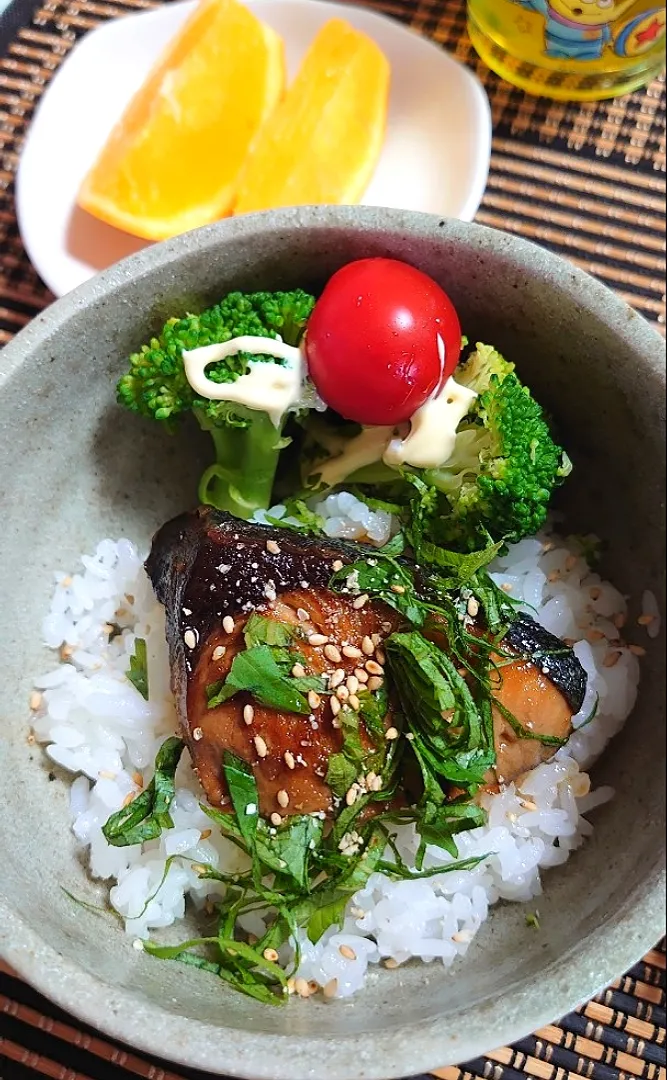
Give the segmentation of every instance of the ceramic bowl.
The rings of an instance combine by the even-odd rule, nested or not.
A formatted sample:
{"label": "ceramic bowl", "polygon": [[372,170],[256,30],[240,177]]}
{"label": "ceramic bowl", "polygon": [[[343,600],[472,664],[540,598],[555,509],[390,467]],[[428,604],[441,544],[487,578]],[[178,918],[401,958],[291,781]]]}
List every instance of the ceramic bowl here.
{"label": "ceramic bowl", "polygon": [[114,385],[127,355],[174,313],[206,307],[231,288],[319,287],[341,263],[372,254],[406,259],[433,275],[452,294],[468,336],[492,342],[516,361],[524,378],[553,414],[576,465],[562,505],[575,532],[595,531],[608,541],[605,570],[635,600],[650,587],[664,610],[664,347],[656,332],[612,293],[561,259],[518,239],[470,224],[375,208],[304,208],[242,218],[210,227],[141,252],[75,290],[34,320],[0,356],[0,545],[3,678],[0,682],[0,953],[18,973],[66,1010],[118,1040],[187,1066],[254,1080],[354,1080],[403,1076],[469,1059],[525,1035],[592,996],[640,958],[664,932],[664,640],[649,643],[638,706],[595,770],[595,782],[613,784],[617,796],[594,813],[595,834],[562,868],[545,874],[539,931],[528,930],[521,905],[498,906],[463,961],[448,972],[435,963],[376,973],[363,994],[345,1002],[293,1001],[284,1010],[260,1006],[190,969],[153,960],[135,951],[115,920],[72,904],[62,888],[87,899],[103,893],[89,882],[69,830],[67,778],[51,773],[39,747],[28,741],[30,677],[48,664],[39,629],[57,569],[66,568],[101,537],[124,535],[144,546],[159,523],[194,504],[202,447],[185,439],[173,439],[115,406]]}

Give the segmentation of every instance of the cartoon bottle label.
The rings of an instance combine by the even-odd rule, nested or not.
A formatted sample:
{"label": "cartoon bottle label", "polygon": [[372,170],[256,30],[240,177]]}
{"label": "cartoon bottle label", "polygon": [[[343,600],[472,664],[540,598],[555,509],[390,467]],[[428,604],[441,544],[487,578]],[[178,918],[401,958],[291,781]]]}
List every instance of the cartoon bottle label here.
{"label": "cartoon bottle label", "polygon": [[612,96],[639,85],[659,73],[664,61],[666,16],[665,5],[657,0],[468,0],[470,33],[477,51],[500,74],[524,87],[544,92],[560,88],[556,96]]}

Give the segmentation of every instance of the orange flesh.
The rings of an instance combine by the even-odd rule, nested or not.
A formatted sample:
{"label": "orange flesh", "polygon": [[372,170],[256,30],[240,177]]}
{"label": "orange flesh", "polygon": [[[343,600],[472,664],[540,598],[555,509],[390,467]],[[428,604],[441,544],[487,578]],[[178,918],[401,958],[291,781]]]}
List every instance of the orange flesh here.
{"label": "orange flesh", "polygon": [[78,205],[103,221],[145,239],[160,240],[219,219],[231,212],[240,170],[258,130],[277,105],[284,88],[285,75],[282,40],[236,0],[201,0],[129,105],[79,192]]}
{"label": "orange flesh", "polygon": [[278,207],[321,203],[340,204],[357,202],[368,185],[380,154],[384,137],[388,100],[390,72],[388,61],[375,43],[341,19],[331,19],[320,31],[307,53],[295,80],[270,121],[262,130],[245,164],[234,209],[235,214]]}

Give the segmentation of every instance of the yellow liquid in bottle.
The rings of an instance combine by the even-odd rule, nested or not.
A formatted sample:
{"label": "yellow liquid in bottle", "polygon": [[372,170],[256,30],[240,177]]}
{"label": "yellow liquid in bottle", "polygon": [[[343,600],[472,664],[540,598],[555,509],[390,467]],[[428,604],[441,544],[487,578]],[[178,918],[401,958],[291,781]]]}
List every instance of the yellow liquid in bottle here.
{"label": "yellow liquid in bottle", "polygon": [[665,65],[665,6],[657,0],[468,0],[468,24],[471,40],[478,54],[492,70],[508,81],[534,94],[565,100],[589,100],[619,96],[647,84],[662,71]]}

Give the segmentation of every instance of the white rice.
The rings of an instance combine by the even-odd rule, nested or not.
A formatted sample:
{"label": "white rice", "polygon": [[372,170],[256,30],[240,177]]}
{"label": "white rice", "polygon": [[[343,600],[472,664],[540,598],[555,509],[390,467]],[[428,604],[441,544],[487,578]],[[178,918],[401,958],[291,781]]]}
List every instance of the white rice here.
{"label": "white rice", "polygon": [[[200,807],[202,796],[185,754],[177,775],[177,794],[171,810],[175,828],[141,847],[109,847],[100,829],[111,814],[150,780],[155,752],[178,724],[171,696],[163,614],[143,569],[143,557],[129,541],[105,539],[72,576],[57,573],[51,608],[42,625],[45,644],[61,653],[54,668],[37,680],[31,702],[34,732],[53,761],[75,775],[71,788],[72,829],[83,850],[87,848],[91,876],[110,882],[109,902],[122,917],[128,935],[137,941],[183,917],[188,896],[197,908],[225,886],[202,880],[193,867],[203,863],[233,872],[243,868],[245,856],[219,836]],[[626,599],[589,568],[577,548],[545,534],[517,544],[492,567],[496,581],[524,604],[551,632],[576,641],[574,649],[589,676],[588,693],[574,728],[589,715],[597,693],[601,702],[595,720],[576,733],[551,762],[539,766],[516,788],[512,784],[501,795],[485,796],[489,824],[458,836],[459,858],[494,853],[475,869],[416,881],[395,881],[377,872],[350,902],[342,929],[330,929],[314,947],[302,933],[300,975],[323,986],[337,979],[337,996],[348,997],[362,986],[369,966],[384,961],[393,967],[415,957],[448,965],[464,953],[497,900],[532,901],[542,893],[541,871],[565,862],[593,830],[585,815],[614,794],[608,787],[592,791],[586,771],[633,709],[639,678],[638,660],[628,647],[613,644],[626,613]],[[328,535],[385,542],[394,528],[390,515],[368,509],[346,492],[318,504]],[[150,700],[146,702],[125,676],[137,636],[147,640]],[[397,844],[406,862],[413,865],[418,842],[413,827],[401,827]],[[438,848],[427,849],[425,868],[448,863],[452,857]],[[653,634],[660,615],[649,593],[643,596],[643,611],[654,616],[646,629]],[[251,915],[243,925],[248,932],[262,933],[260,917]],[[122,631],[110,639],[111,623]]]}

